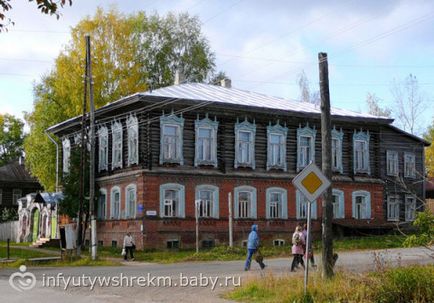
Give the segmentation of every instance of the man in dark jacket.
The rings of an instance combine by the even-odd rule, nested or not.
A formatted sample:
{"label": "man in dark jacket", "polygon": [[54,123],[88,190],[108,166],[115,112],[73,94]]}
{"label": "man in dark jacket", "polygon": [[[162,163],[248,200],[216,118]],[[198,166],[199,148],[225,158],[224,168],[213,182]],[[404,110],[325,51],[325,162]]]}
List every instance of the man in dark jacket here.
{"label": "man in dark jacket", "polygon": [[[245,271],[248,271],[250,268],[252,256],[258,251],[259,245],[259,237],[257,232],[258,228],[257,224],[253,224],[251,229],[252,229],[248,237],[247,248],[247,258],[245,264]],[[256,260],[259,264],[262,270],[265,268],[265,264],[263,263],[262,258],[257,258]]]}

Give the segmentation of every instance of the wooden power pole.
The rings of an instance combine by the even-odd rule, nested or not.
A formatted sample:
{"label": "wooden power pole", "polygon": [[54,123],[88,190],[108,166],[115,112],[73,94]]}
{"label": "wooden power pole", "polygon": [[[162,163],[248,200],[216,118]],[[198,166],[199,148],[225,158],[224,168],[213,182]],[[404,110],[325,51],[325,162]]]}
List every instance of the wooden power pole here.
{"label": "wooden power pole", "polygon": [[[330,101],[327,53],[318,53],[319,65],[319,72],[321,104],[321,126],[322,148],[322,170],[325,176],[332,182],[332,175],[331,140],[331,126]],[[322,209],[323,209],[322,216],[322,258],[323,274],[324,278],[331,278],[333,275],[333,245],[332,222],[333,215],[332,196],[332,185],[325,192],[323,196]]]}

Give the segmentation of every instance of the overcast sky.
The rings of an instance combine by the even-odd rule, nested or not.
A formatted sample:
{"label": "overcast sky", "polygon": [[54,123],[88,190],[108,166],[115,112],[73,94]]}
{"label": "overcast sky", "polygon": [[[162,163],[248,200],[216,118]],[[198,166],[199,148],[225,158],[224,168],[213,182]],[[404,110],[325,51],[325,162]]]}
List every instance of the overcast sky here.
{"label": "overcast sky", "polygon": [[9,32],[0,33],[0,112],[6,112],[23,117],[23,111],[31,111],[33,102],[32,88],[35,81],[52,67],[54,59],[70,39],[69,29],[85,16],[94,14],[98,6],[108,9],[113,4],[121,12],[129,13],[141,10],[163,14],[169,11],[188,12],[199,17],[202,22],[202,29],[216,55],[217,70],[223,70],[232,80],[233,87],[264,93],[270,95],[295,99],[299,99],[299,91],[296,82],[297,76],[303,69],[310,80],[313,89],[317,89],[318,77],[317,58],[318,52],[323,51],[329,54],[330,86],[332,106],[359,111],[367,111],[365,101],[367,92],[374,93],[383,100],[382,105],[391,105],[392,99],[390,88],[392,79],[403,79],[411,73],[417,76],[421,87],[429,99],[419,127],[421,132],[432,121],[434,113],[434,1],[353,0],[331,1],[291,1],[207,0],[159,1],[151,0],[95,1],[73,0],[73,6],[64,8],[60,20],[37,12],[36,4],[25,1],[12,1],[13,9],[7,14],[16,22]]}

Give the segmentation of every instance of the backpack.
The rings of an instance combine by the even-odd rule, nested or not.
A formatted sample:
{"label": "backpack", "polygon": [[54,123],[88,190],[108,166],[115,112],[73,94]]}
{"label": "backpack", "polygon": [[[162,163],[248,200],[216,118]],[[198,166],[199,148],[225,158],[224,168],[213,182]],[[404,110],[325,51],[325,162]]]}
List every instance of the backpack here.
{"label": "backpack", "polygon": [[301,242],[301,238],[299,233],[297,232],[293,234],[292,240],[292,244],[295,245],[299,245]]}

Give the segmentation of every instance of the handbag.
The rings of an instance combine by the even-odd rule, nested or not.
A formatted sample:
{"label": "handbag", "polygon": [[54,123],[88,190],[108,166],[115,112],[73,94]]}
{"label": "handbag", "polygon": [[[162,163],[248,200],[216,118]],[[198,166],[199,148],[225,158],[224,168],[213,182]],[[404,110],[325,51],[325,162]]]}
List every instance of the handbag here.
{"label": "handbag", "polygon": [[258,263],[262,263],[264,258],[263,257],[263,256],[259,250],[258,250],[255,257],[255,261]]}
{"label": "handbag", "polygon": [[123,256],[127,255],[126,254],[126,250],[127,249],[123,248],[121,254]]}

